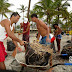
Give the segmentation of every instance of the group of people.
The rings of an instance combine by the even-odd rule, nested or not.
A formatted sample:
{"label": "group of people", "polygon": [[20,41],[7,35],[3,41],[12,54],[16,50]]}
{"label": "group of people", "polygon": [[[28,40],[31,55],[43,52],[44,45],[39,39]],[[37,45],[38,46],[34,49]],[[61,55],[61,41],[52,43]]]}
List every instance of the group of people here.
{"label": "group of people", "polygon": [[[5,52],[5,48],[3,44],[3,41],[9,36],[13,41],[16,46],[16,49],[17,47],[20,51],[22,49],[18,46],[17,42],[21,43],[19,44],[21,45],[25,45],[25,42],[29,42],[29,36],[30,28],[30,24],[27,19],[25,23],[25,21],[22,23],[20,23],[22,29],[23,26],[23,32],[21,33],[19,33],[19,35],[23,34],[23,39],[21,40],[17,38],[14,34],[14,29],[16,28],[13,27],[13,23],[17,23],[20,17],[20,16],[17,12],[13,12],[10,18],[11,19],[5,19],[0,22],[0,69],[6,69],[4,61],[5,61],[5,56],[8,54]],[[32,14],[31,16],[31,20],[36,23],[36,24],[38,31],[37,42],[38,40],[40,44],[51,44],[51,43],[50,28],[41,20],[39,20],[37,15],[36,14]],[[61,28],[57,25],[59,24],[54,24],[53,26],[55,29],[53,38],[54,37],[55,37],[57,42],[58,51],[60,54],[60,42],[62,37],[61,34]],[[41,37],[40,42],[39,39],[40,35]],[[52,67],[52,62],[51,65]],[[53,40],[52,42],[54,42]],[[26,48],[25,49],[26,51]]]}

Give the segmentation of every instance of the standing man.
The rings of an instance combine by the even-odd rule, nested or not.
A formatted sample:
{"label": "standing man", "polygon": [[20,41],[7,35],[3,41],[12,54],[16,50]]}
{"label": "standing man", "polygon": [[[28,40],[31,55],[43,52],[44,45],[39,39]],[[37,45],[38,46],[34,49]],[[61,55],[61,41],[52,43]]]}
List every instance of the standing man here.
{"label": "standing man", "polygon": [[[49,34],[50,34],[50,32],[49,28],[43,21],[39,20],[36,14],[32,14],[31,16],[31,20],[36,23],[36,24],[38,31],[38,36],[39,36],[41,35],[42,37],[40,41],[40,44],[51,44],[51,38]],[[52,66],[52,55],[50,58],[50,66]],[[52,69],[51,68],[51,70],[52,70]],[[38,38],[39,38],[39,37],[38,37]]]}
{"label": "standing man", "polygon": [[49,35],[50,32],[48,27],[43,21],[39,20],[36,14],[32,14],[31,17],[32,21],[35,22],[36,22],[36,24],[38,31],[38,35],[41,35],[42,37],[41,41],[39,42],[42,44],[50,44],[50,39],[51,39]]}
{"label": "standing man", "polygon": [[58,50],[57,52],[60,53],[60,44],[62,37],[61,33],[62,31],[60,27],[59,28],[58,24],[54,24],[53,26],[55,30],[54,35],[56,38],[56,39]]}
{"label": "standing man", "polygon": [[17,12],[13,12],[10,18],[11,19],[5,19],[0,22],[0,69],[6,69],[4,62],[5,61],[5,57],[7,54],[5,51],[5,46],[4,48],[3,42],[8,36],[13,40],[15,45],[17,46],[15,47],[18,47],[17,42],[21,43],[20,44],[20,45],[24,45],[24,41],[22,41],[15,36],[13,31],[14,27],[13,28],[13,23],[17,23],[20,17],[20,16]]}
{"label": "standing man", "polygon": [[[20,23],[22,29],[23,27],[23,32],[21,33],[19,33],[19,35],[23,34],[23,36],[22,40],[29,42],[29,38],[30,30],[30,23],[29,23],[27,18],[25,18],[23,23]],[[25,49],[26,51],[26,46]]]}

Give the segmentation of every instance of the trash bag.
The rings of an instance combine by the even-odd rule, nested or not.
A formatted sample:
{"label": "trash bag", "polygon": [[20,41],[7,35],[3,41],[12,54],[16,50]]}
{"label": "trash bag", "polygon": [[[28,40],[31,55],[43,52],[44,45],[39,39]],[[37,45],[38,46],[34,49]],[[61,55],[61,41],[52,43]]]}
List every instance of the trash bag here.
{"label": "trash bag", "polygon": [[61,34],[64,35],[64,31],[62,31]]}
{"label": "trash bag", "polygon": [[68,40],[67,43],[71,43],[71,40]]}
{"label": "trash bag", "polygon": [[72,56],[72,49],[71,44],[71,43],[64,46],[63,47],[63,51],[62,49],[61,54],[69,54],[66,56],[60,56],[64,59],[69,59],[69,56]]}
{"label": "trash bag", "polygon": [[11,41],[8,41],[7,39],[7,51],[12,51],[16,48],[15,44]]}
{"label": "trash bag", "polygon": [[41,51],[40,54],[34,52],[36,51],[34,49],[30,47],[30,44],[27,44],[26,47],[26,51],[25,56],[26,64],[29,65],[37,65],[44,66],[48,64],[49,57],[52,55],[50,53]]}

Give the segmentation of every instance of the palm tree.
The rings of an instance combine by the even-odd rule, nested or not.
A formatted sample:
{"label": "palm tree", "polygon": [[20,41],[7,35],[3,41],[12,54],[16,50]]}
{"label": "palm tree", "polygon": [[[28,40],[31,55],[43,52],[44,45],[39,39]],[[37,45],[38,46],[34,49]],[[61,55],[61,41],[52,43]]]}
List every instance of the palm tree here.
{"label": "palm tree", "polygon": [[66,0],[66,2],[62,4],[62,1],[64,0],[54,0],[54,6],[56,11],[58,11],[57,15],[58,17],[58,25],[59,23],[59,18],[61,14],[65,14],[62,12],[66,11],[68,5],[69,7],[70,5]]}
{"label": "palm tree", "polygon": [[27,7],[23,6],[25,5],[21,5],[20,4],[21,8],[16,8],[18,9],[22,12],[19,13],[23,13],[23,23],[24,21],[24,12],[25,12]]}
{"label": "palm tree", "polygon": [[7,19],[8,18],[6,14],[4,13],[7,13],[12,12],[12,11],[8,9],[11,5],[12,7],[12,4],[6,2],[9,0],[0,0],[0,14],[2,14],[2,20],[4,15]]}
{"label": "palm tree", "polygon": [[63,21],[66,20],[65,26],[66,24],[66,30],[68,30],[69,26],[68,22],[69,18],[69,12],[67,10],[63,10],[62,17],[63,19],[64,17]]}
{"label": "palm tree", "polygon": [[28,12],[27,17],[29,22],[29,18],[30,6],[31,0],[29,0]]}
{"label": "palm tree", "polygon": [[[72,30],[72,13],[70,13],[69,18],[68,24],[69,24],[71,32]],[[71,33],[71,48],[72,46],[72,31]]]}
{"label": "palm tree", "polygon": [[56,13],[53,6],[53,1],[51,0],[41,0],[40,2],[36,3],[35,7],[34,5],[34,10],[35,10],[38,15],[39,13],[39,18],[43,18],[41,17],[46,16],[46,20],[48,24],[49,22],[49,25],[52,18],[52,16]]}

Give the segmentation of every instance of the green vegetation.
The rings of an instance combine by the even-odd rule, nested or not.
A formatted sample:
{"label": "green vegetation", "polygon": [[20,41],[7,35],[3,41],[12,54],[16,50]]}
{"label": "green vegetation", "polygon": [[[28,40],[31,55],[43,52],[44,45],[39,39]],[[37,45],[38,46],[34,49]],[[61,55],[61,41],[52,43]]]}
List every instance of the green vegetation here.
{"label": "green vegetation", "polygon": [[13,12],[7,8],[9,8],[9,7],[13,5],[13,4],[8,3],[8,0],[0,0],[0,14],[2,15],[2,19],[1,17],[2,20],[4,15],[7,19],[8,18],[6,14],[7,13]]}

